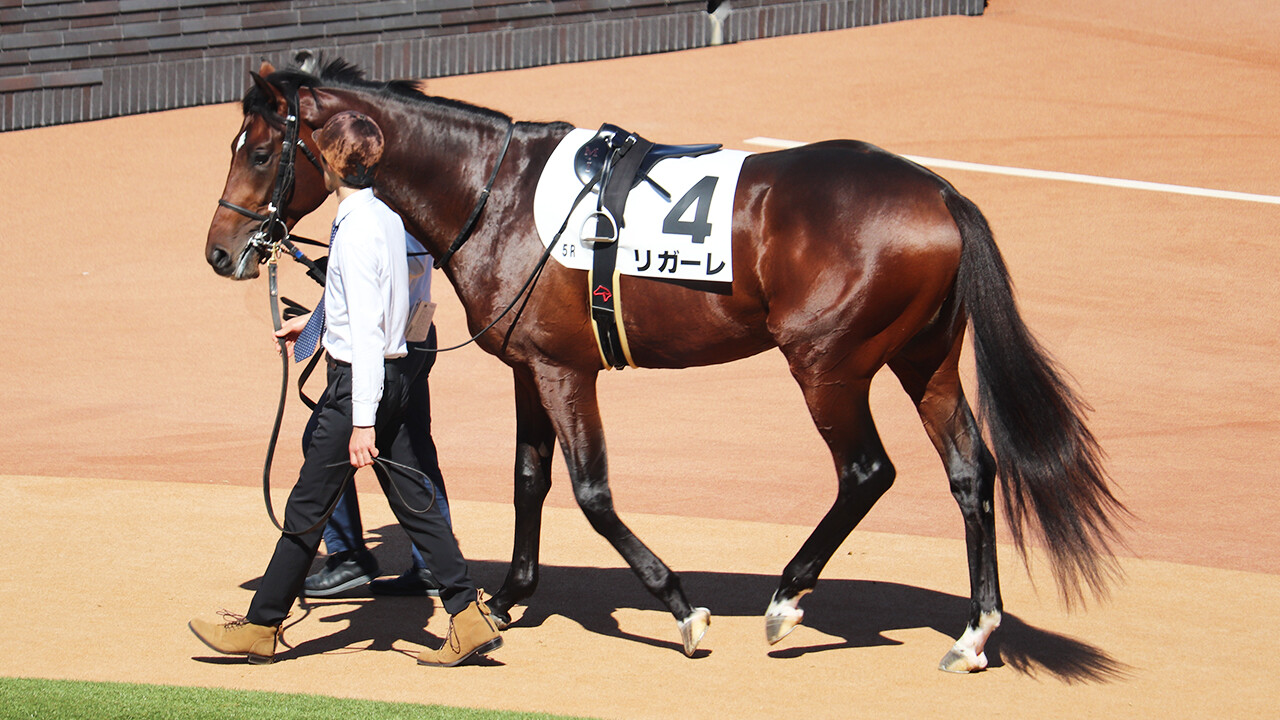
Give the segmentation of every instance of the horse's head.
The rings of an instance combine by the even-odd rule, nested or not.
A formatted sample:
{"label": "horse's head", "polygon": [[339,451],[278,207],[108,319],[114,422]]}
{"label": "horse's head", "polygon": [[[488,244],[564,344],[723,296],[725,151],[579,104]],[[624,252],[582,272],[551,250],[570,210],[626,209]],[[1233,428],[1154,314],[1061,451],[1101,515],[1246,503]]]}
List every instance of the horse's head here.
{"label": "horse's head", "polygon": [[205,251],[205,258],[218,274],[240,280],[258,277],[258,264],[268,259],[275,243],[301,218],[321,205],[328,194],[311,135],[313,128],[298,110],[299,87],[272,81],[273,68],[265,62],[259,73],[251,73],[254,84],[243,99],[244,120],[231,146],[232,160],[225,187],[210,226]]}

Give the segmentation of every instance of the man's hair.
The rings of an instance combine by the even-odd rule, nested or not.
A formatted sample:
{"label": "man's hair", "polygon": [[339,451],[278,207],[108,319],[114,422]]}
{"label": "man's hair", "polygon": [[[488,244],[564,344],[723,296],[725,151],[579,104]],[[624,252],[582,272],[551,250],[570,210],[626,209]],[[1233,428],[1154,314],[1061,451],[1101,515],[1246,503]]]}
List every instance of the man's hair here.
{"label": "man's hair", "polygon": [[313,139],[325,160],[337,175],[349,186],[363,188],[372,186],[376,168],[384,150],[384,136],[378,125],[369,116],[353,111],[345,111],[335,115],[326,122],[324,126],[313,133]]}

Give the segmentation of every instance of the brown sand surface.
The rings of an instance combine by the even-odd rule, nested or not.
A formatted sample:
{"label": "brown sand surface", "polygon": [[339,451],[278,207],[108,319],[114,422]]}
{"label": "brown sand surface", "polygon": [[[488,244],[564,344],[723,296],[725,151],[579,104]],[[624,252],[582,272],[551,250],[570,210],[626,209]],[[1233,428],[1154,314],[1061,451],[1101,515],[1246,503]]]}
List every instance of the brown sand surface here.
{"label": "brown sand surface", "polygon": [[[700,658],[683,657],[674,624],[576,510],[560,460],[545,519],[542,586],[490,665],[431,672],[403,654],[440,641],[448,620],[435,611],[424,631],[421,601],[356,597],[315,603],[285,635],[295,649],[265,669],[211,659],[183,625],[222,606],[242,612],[274,542],[256,489],[280,373],[270,340],[265,282],[234,283],[215,277],[200,255],[241,115],[229,104],[0,135],[3,357],[0,481],[6,502],[0,598],[11,619],[0,632],[0,674],[255,688],[619,717],[918,716],[962,711],[1017,718],[1077,715],[1266,717],[1280,699],[1270,635],[1280,604],[1280,504],[1276,499],[1280,253],[1273,247],[1280,205],[943,169],[987,213],[1016,282],[1024,315],[1097,409],[1091,418],[1121,496],[1136,515],[1123,562],[1129,577],[1108,603],[1068,615],[1034,555],[1030,580],[1010,547],[1003,550],[1006,615],[988,673],[954,678],[933,668],[964,624],[968,597],[961,524],[941,467],[893,377],[878,377],[872,402],[880,432],[899,473],[896,485],[839,551],[806,603],[806,624],[774,648],[764,644],[761,617],[780,570],[835,497],[833,467],[778,352],[711,369],[612,372],[600,382],[616,504],[625,521],[682,576],[693,600],[715,614]],[[646,57],[436,80],[429,91],[505,111],[519,119],[621,124],[659,142],[719,141],[745,150],[757,135],[803,141],[852,136],[910,155],[1280,196],[1273,159],[1280,153],[1280,6],[1259,0],[1212,3],[995,0],[984,17],[924,20]],[[433,375],[436,438],[461,540],[479,581],[495,589],[510,553],[513,410],[507,368],[473,347],[442,356]],[[405,541],[367,477],[366,523],[386,572],[401,569]],[[291,399],[276,465],[277,508],[294,475],[304,408]],[[442,344],[465,338],[461,309],[442,276],[436,286]],[[294,268],[286,268],[283,293],[311,303],[318,290]],[[319,237],[333,211],[328,204],[297,229]],[[624,93],[602,84],[621,74],[632,80]]]}

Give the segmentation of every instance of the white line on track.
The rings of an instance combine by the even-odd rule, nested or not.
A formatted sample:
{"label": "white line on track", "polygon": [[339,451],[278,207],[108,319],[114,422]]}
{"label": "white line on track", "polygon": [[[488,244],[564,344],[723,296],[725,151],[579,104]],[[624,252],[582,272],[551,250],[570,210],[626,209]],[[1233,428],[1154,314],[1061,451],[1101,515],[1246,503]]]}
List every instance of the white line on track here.
{"label": "white line on track", "polygon": [[[1115,178],[1072,173],[1000,166],[908,155],[903,155],[907,159],[930,168],[951,169],[1040,179],[1089,184],[1139,190],[1160,192],[1280,205],[1280,196],[1266,195]],[[801,142],[764,137],[756,137],[743,141],[747,144],[786,149],[806,144]]]}

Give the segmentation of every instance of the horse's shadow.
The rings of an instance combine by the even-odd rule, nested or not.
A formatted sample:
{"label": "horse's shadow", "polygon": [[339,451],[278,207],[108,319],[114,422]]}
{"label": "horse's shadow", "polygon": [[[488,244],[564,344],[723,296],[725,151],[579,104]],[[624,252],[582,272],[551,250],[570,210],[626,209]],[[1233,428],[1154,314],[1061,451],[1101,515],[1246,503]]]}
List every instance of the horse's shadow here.
{"label": "horse's shadow", "polygon": [[[864,580],[826,579],[803,602],[806,626],[844,641],[812,646],[788,647],[768,652],[774,658],[796,658],[813,652],[901,644],[884,634],[892,631],[927,627],[948,635],[963,628],[970,606],[969,598],[901,584]],[[537,592],[512,624],[516,627],[537,627],[554,614],[572,620],[590,632],[680,651],[681,644],[628,633],[620,627],[614,614],[619,609],[666,611],[647,591],[629,569],[543,565]],[[311,654],[387,650],[411,654],[394,643],[399,640],[433,648],[443,640],[423,629],[435,608],[421,598],[371,597],[366,587],[334,598],[308,600],[287,624],[301,621],[315,605],[350,604],[349,611],[325,617],[322,622],[347,621],[347,626],[335,633],[293,646],[283,659]],[[985,650],[991,667],[1007,667],[1029,676],[1047,675],[1069,684],[1112,682],[1126,678],[1132,669],[1097,646],[1025,623],[1008,612]],[[755,617],[762,619],[768,601],[777,585],[777,576],[713,571],[685,571],[679,577],[689,596],[711,608],[714,616]],[[408,558],[407,542],[397,525],[389,525],[368,533],[382,542],[369,543],[384,568],[397,567]],[[505,561],[471,561],[469,565],[476,585],[493,589],[501,585],[509,566]],[[259,579],[242,584],[247,589],[256,589]]]}

